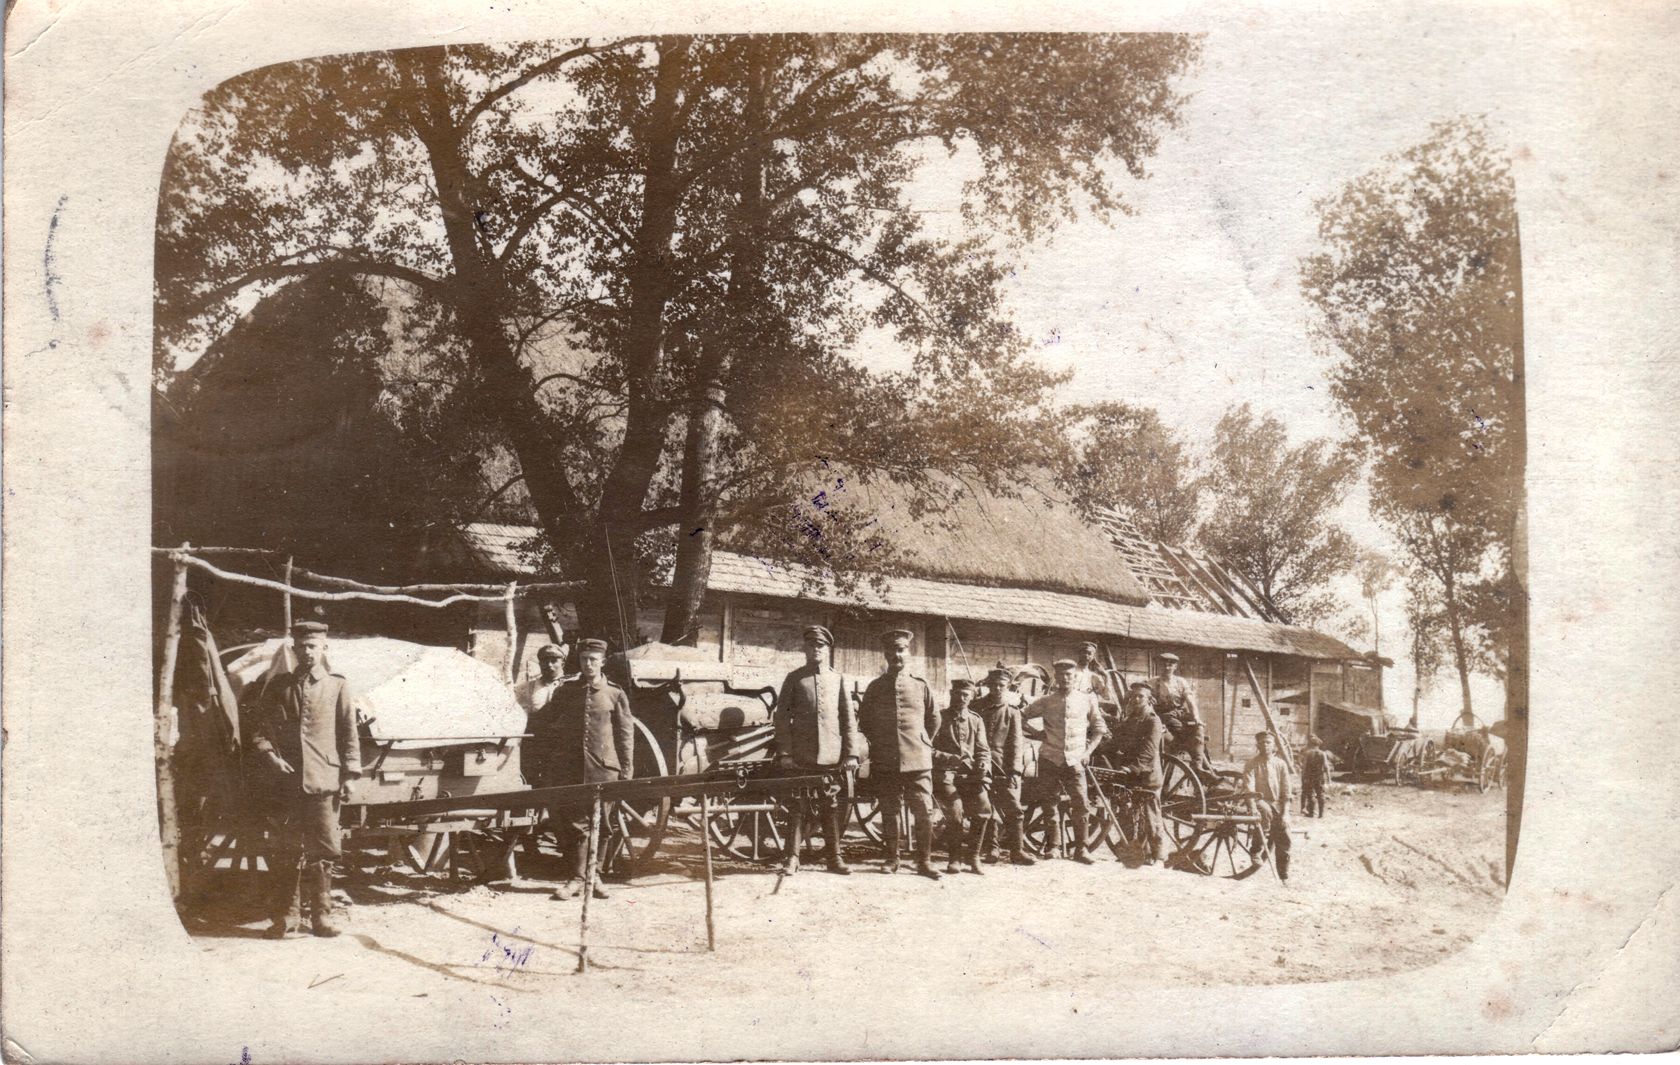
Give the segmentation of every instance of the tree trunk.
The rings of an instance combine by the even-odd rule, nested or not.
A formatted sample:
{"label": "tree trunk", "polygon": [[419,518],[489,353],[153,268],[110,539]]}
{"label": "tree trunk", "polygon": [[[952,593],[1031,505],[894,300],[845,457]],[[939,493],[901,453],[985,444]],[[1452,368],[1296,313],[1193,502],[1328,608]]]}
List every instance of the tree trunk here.
{"label": "tree trunk", "polygon": [[1462,719],[1467,726],[1474,719],[1470,686],[1470,669],[1462,625],[1462,605],[1458,600],[1455,583],[1450,577],[1445,583],[1444,607],[1448,622],[1454,657],[1454,664],[1459,676],[1462,701]]}
{"label": "tree trunk", "polygon": [[752,341],[763,245],[766,145],[759,131],[764,128],[772,37],[753,37],[743,118],[748,140],[741,154],[737,202],[730,240],[730,280],[718,336],[703,346],[699,380],[690,408],[683,460],[680,504],[684,516],[678,528],[676,560],[663,626],[662,641],[691,645],[697,642],[699,617],[709,579],[721,502],[717,487],[719,445],[723,431],[728,375],[734,353]]}

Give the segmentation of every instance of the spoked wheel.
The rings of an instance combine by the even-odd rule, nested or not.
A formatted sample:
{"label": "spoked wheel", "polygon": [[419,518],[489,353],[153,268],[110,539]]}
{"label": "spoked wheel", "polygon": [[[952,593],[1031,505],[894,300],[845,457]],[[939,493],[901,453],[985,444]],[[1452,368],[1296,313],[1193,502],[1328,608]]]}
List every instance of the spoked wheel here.
{"label": "spoked wheel", "polygon": [[511,879],[516,875],[515,855],[524,835],[524,828],[486,828],[480,830],[455,833],[452,839],[452,855],[456,868],[464,868],[473,880],[483,882]]}
{"label": "spoked wheel", "polygon": [[1251,876],[1265,864],[1267,859],[1267,845],[1260,825],[1252,822],[1226,821],[1205,821],[1201,831],[1185,845],[1187,864],[1206,875],[1240,880]]}
{"label": "spoked wheel", "polygon": [[451,846],[451,832],[420,831],[408,835],[392,837],[391,854],[394,865],[400,860],[405,861],[417,874],[426,875],[447,870]]}
{"label": "spoked wheel", "polygon": [[743,861],[761,864],[774,864],[786,858],[787,843],[784,830],[787,814],[785,806],[777,800],[756,801],[712,807],[706,829],[715,844],[731,855]]}
{"label": "spoked wheel", "polygon": [[[668,798],[634,803],[621,800],[602,811],[609,832],[601,867],[603,874],[609,876],[627,876],[637,871],[659,850],[666,832],[673,804]],[[638,718],[634,756],[638,777],[661,777],[669,775],[666,759],[648,726]]]}
{"label": "spoked wheel", "polygon": [[1163,759],[1163,785],[1161,795],[1162,817],[1167,834],[1176,847],[1182,847],[1197,831],[1196,816],[1207,813],[1206,789],[1199,777],[1192,771],[1187,763],[1176,755]]}
{"label": "spoked wheel", "polygon": [[[1024,815],[1024,830],[1028,849],[1037,856],[1047,857],[1070,850],[1075,842],[1070,803],[1064,800],[1058,803],[1038,802],[1030,805]],[[1107,818],[1099,808],[1088,809],[1084,846],[1087,853],[1099,846],[1108,834]],[[1091,807],[1099,807],[1093,802]]]}

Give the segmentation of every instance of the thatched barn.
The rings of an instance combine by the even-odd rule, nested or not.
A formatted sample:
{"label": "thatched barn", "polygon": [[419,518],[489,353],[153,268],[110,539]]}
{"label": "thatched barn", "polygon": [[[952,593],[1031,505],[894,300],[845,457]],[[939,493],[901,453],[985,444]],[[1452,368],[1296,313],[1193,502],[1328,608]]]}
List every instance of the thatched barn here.
{"label": "thatched barn", "polygon": [[[1157,653],[1170,650],[1181,657],[1181,672],[1194,682],[1215,755],[1234,759],[1252,752],[1252,735],[1263,727],[1260,697],[1295,737],[1303,741],[1326,703],[1381,709],[1381,660],[1359,653],[1335,637],[1282,622],[1243,581],[1204,556],[1143,540],[1119,514],[1093,525],[1064,503],[1033,497],[973,496],[936,522],[912,521],[906,512],[892,531],[912,574],[895,578],[883,591],[864,585],[846,595],[811,572],[727,549],[715,552],[697,645],[733,668],[739,682],[775,683],[802,660],[801,632],[810,623],[826,624],[836,635],[835,665],[863,682],[882,668],[877,636],[885,627],[905,627],[917,635],[912,664],[940,693],[952,677],[978,676],[997,660],[1015,666],[1073,655],[1084,640],[1095,640],[1131,678],[1148,678],[1158,671]],[[462,546],[484,576],[516,581],[532,574],[529,552],[537,531],[531,526],[479,523],[462,530]],[[504,662],[509,651],[503,609],[489,605],[475,621],[474,652]],[[542,626],[531,603],[513,653],[516,670],[532,671]],[[661,627],[662,605],[645,601],[630,640],[655,638]],[[573,617],[567,604],[558,604],[569,632]],[[887,495],[876,502],[891,516],[894,502]]]}

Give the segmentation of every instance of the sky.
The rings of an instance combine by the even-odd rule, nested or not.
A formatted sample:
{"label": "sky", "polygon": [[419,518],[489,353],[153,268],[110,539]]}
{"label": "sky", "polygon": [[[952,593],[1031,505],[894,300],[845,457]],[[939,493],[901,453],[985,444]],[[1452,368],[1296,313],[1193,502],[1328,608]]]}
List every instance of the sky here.
{"label": "sky", "polygon": [[[1501,50],[1500,29],[1431,38],[1427,17],[1304,25],[1299,15],[1257,12],[1240,33],[1226,29],[1207,37],[1201,63],[1183,85],[1192,95],[1182,128],[1167,134],[1145,180],[1123,185],[1133,213],[1106,224],[1086,219],[1066,226],[1050,241],[1026,252],[1009,293],[1019,320],[1047,365],[1074,371],[1064,398],[1086,401],[1121,399],[1154,407],[1199,448],[1226,407],[1244,401],[1283,420],[1295,441],[1349,433],[1326,389],[1329,359],[1314,352],[1307,327],[1312,312],[1298,285],[1299,261],[1318,247],[1314,203],[1394,153],[1425,140],[1433,123],[1468,114],[1486,114],[1496,138],[1504,138],[1499,114],[1523,74]],[[1414,674],[1405,651],[1404,592],[1398,585],[1379,600],[1381,651],[1397,661],[1384,683],[1390,713],[1410,714]],[[1363,487],[1341,508],[1341,520],[1358,541],[1399,558],[1398,546],[1370,517]],[[1419,721],[1427,728],[1445,728],[1459,712],[1458,682],[1449,669],[1422,698]],[[1504,693],[1494,680],[1477,677],[1471,690],[1478,717],[1498,720]],[[953,196],[955,168],[923,175],[917,196],[933,203]],[[1358,604],[1358,584],[1350,578],[1337,591]]]}

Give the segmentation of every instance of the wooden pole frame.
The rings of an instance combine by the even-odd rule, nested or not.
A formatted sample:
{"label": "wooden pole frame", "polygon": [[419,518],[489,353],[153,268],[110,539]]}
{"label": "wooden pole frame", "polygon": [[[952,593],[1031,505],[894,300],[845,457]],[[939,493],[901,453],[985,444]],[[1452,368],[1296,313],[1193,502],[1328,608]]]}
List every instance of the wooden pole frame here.
{"label": "wooden pole frame", "polygon": [[703,843],[704,861],[707,946],[708,951],[715,952],[716,944],[714,910],[714,883],[712,843],[710,829],[710,807],[708,795],[703,791],[700,796],[701,818],[701,835]]}
{"label": "wooden pole frame", "polygon": [[580,940],[577,973],[588,972],[588,919],[591,898],[594,892],[595,884],[597,852],[597,839],[600,827],[602,798],[599,789],[595,789],[591,805],[588,835],[585,842],[585,866],[580,919]]}
{"label": "wooden pole frame", "polygon": [[[178,905],[182,894],[180,852],[181,835],[175,783],[171,737],[174,713],[173,702],[173,683],[178,662],[184,604],[188,583],[188,565],[183,554],[172,555],[174,571],[153,719],[154,761],[158,798],[159,830],[166,876],[172,899]],[[181,550],[184,554],[191,546],[184,543]]]}

